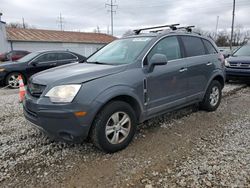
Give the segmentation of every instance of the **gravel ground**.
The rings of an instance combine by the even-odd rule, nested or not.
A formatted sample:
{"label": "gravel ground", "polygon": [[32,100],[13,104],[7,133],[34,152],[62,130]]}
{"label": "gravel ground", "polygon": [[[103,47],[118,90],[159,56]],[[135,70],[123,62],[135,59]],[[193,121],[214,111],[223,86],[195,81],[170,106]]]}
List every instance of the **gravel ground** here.
{"label": "gravel ground", "polygon": [[193,187],[216,186],[223,186],[250,187],[250,147],[250,89],[242,85],[228,84],[223,91],[224,98],[220,107],[217,111],[212,113],[198,112],[195,106],[190,107],[150,120],[139,126],[135,139],[129,147],[122,151],[111,155],[102,153],[89,143],[79,144],[68,144],[55,142],[28,124],[22,115],[22,109],[15,90],[0,90],[0,187],[49,187],[53,186],[58,187],[148,187],[173,187],[188,186]]}

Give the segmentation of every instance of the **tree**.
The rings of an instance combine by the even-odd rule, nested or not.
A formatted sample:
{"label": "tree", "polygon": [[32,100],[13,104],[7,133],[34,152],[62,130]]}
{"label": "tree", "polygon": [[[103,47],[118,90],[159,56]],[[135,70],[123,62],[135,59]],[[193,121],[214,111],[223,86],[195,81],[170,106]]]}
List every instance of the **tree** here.
{"label": "tree", "polygon": [[221,46],[226,47],[224,46],[229,46],[229,34],[224,32],[220,32],[217,36],[217,38],[215,42],[216,42],[217,46]]}
{"label": "tree", "polygon": [[129,30],[126,31],[123,35],[123,37],[129,36],[134,34],[134,32],[133,31],[129,29]]}
{"label": "tree", "polygon": [[12,22],[11,22],[7,24],[7,27],[14,28],[24,28],[28,29],[35,28],[35,27],[30,25],[26,23]]}

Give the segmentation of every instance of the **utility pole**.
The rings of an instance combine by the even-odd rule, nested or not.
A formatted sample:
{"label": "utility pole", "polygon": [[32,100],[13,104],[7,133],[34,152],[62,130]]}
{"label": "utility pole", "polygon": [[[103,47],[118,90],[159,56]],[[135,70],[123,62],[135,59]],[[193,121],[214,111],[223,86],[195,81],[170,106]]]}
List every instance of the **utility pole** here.
{"label": "utility pole", "polygon": [[22,16],[22,23],[24,30],[26,28],[25,25],[24,18]]}
{"label": "utility pole", "polygon": [[107,7],[107,6],[111,9],[108,9],[108,12],[110,12],[111,20],[111,35],[113,35],[113,13],[117,12],[113,10],[115,9],[113,8],[117,8],[119,6],[114,4],[113,5],[113,0],[110,0],[110,4],[107,4],[106,2],[105,7]]}
{"label": "utility pole", "polygon": [[64,19],[61,14],[60,12],[60,16],[58,18],[59,26],[61,31],[63,31],[63,27]]}
{"label": "utility pole", "polygon": [[215,40],[217,39],[218,28],[219,20],[219,16],[217,16],[216,27]]}
{"label": "utility pole", "polygon": [[230,47],[231,52],[232,50],[233,37],[234,31],[234,25],[235,11],[235,0],[233,0],[233,6],[232,19],[231,34]]}

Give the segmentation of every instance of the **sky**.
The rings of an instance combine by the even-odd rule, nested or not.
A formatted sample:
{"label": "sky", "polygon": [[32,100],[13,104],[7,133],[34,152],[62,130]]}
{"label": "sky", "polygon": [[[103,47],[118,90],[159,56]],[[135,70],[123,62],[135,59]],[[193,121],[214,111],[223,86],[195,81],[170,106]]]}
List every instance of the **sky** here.
{"label": "sky", "polygon": [[[114,35],[116,36],[120,36],[128,30],[131,30],[143,27],[168,24],[178,23],[182,25],[194,25],[199,28],[204,30],[213,31],[217,30],[216,29],[217,18],[219,15],[218,30],[230,29],[231,25],[233,0],[150,0],[112,0],[118,6],[114,8]],[[105,4],[109,4],[111,0],[26,0],[0,0],[0,12],[3,12],[2,20],[8,23],[13,22],[22,22],[23,17],[26,24],[27,23],[38,29],[49,29],[58,30],[60,29],[59,18],[61,12],[63,23],[63,29],[72,31],[93,32],[98,26],[101,32],[106,33],[111,31],[110,26],[110,14],[108,5],[105,8]],[[236,0],[235,25],[246,29],[250,29],[250,0]]]}

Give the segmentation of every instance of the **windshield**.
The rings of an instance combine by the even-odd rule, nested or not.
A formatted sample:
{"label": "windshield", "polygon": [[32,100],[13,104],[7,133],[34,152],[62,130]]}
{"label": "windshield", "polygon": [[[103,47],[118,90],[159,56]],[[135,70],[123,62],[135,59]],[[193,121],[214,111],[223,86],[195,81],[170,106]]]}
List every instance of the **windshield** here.
{"label": "windshield", "polygon": [[35,52],[31,53],[23,57],[16,61],[19,62],[27,62],[31,60],[35,57],[41,53],[38,52]]}
{"label": "windshield", "polygon": [[233,55],[234,56],[250,56],[250,45],[246,45],[244,46],[243,46],[236,51]]}
{"label": "windshield", "polygon": [[97,52],[89,58],[87,60],[88,63],[112,64],[127,64],[132,63],[139,54],[150,40],[153,38],[151,37],[138,37],[136,38],[130,38],[117,40],[109,44]]}

